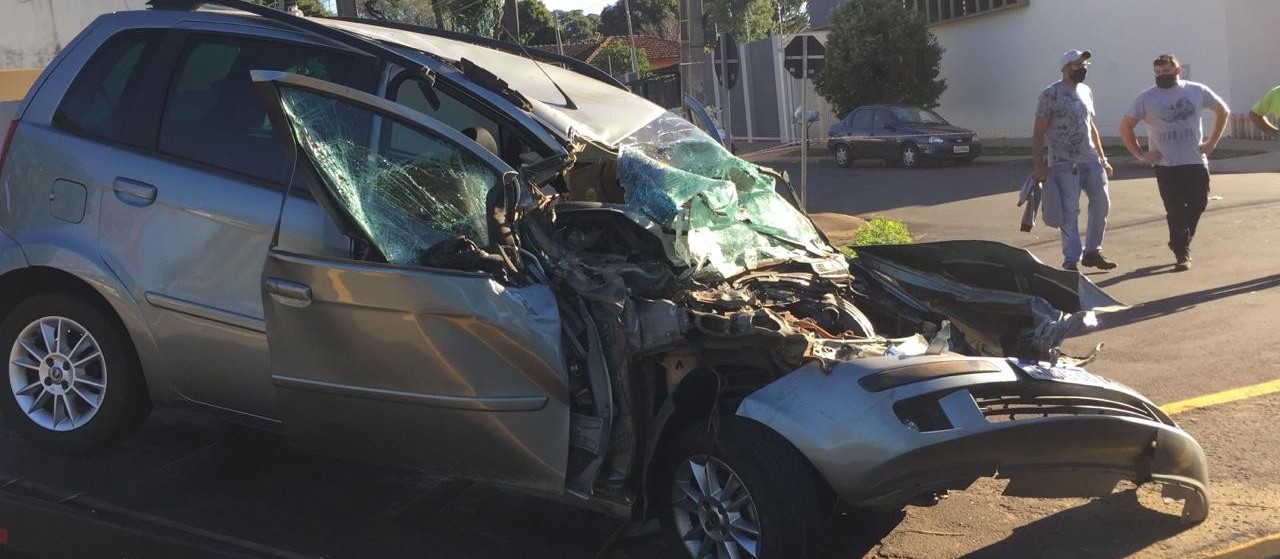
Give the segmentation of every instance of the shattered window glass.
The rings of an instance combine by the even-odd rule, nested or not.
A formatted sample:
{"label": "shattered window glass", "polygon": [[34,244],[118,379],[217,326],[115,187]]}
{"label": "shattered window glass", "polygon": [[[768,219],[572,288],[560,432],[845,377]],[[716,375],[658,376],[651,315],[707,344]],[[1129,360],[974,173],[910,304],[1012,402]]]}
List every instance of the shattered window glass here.
{"label": "shattered window glass", "polygon": [[625,191],[625,203],[676,231],[676,255],[690,268],[695,278],[728,277],[763,266],[791,260],[830,258],[834,251],[820,236],[809,219],[776,191],[774,178],[764,173],[755,165],[733,155],[695,126],[673,114],[666,113],[628,138],[622,145],[619,158],[619,176]]}
{"label": "shattered window glass", "polygon": [[488,240],[484,205],[489,189],[499,184],[499,174],[480,159],[448,141],[415,126],[410,126],[333,98],[283,85],[279,90],[283,108],[306,155],[319,171],[329,195],[392,264],[417,264],[421,253],[436,243],[462,235],[484,246]]}

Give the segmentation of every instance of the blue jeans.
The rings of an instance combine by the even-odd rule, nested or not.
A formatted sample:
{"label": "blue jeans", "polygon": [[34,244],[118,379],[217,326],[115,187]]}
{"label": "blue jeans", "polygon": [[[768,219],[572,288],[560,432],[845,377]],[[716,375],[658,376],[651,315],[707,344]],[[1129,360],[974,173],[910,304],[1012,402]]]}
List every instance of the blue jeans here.
{"label": "blue jeans", "polygon": [[[1083,252],[1100,252],[1110,207],[1108,182],[1105,171],[1098,161],[1080,163],[1058,163],[1049,168],[1050,179],[1057,183],[1062,203],[1062,223],[1060,229],[1064,264],[1072,264],[1080,262]],[[1086,239],[1082,246],[1079,230],[1080,198],[1081,190],[1088,198]]]}

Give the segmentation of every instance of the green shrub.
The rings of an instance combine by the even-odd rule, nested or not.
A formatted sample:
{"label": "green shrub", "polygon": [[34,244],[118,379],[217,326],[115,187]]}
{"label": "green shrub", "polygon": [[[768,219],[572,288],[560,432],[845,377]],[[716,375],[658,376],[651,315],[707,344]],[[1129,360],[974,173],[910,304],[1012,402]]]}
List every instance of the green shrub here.
{"label": "green shrub", "polygon": [[905,223],[894,219],[877,216],[856,231],[852,240],[846,247],[841,247],[841,251],[847,256],[851,257],[856,254],[854,247],[872,245],[910,244],[913,240]]}

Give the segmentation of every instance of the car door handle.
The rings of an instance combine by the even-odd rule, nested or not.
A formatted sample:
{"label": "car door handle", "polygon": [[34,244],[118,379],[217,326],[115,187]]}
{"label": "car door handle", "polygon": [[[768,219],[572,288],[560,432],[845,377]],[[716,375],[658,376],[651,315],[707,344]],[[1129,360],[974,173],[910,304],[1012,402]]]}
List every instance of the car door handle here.
{"label": "car door handle", "polygon": [[157,194],[157,188],[152,185],[126,178],[118,177],[113,181],[113,189],[117,197],[123,202],[130,205],[141,207],[147,206],[151,204],[155,201]]}
{"label": "car door handle", "polygon": [[266,278],[264,285],[266,292],[276,301],[282,304],[299,308],[308,306],[312,299],[311,288],[305,284],[274,278]]}

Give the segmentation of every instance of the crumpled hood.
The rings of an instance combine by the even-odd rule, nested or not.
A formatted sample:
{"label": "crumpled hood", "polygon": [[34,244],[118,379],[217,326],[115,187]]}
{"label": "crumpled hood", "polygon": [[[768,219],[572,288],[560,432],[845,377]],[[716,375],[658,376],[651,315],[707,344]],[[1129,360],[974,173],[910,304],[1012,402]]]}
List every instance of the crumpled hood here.
{"label": "crumpled hood", "polygon": [[[630,94],[602,81],[547,63],[536,63],[521,56],[465,42],[354,22],[320,19],[323,23],[372,39],[397,44],[455,62],[465,58],[507,82],[512,89],[522,94],[530,101],[532,114],[555,132],[566,138],[570,137],[570,129],[586,138],[611,147],[666,111],[642,97]],[[571,98],[577,108],[569,108],[551,79]]]}

